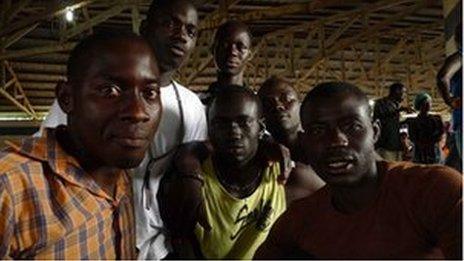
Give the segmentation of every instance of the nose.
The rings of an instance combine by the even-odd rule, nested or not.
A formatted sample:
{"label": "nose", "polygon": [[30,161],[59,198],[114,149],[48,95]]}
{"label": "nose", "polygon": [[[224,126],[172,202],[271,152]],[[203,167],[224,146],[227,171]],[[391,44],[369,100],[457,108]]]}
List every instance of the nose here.
{"label": "nose", "polygon": [[237,57],[239,52],[237,47],[236,44],[229,44],[228,47],[228,54],[233,57]]}
{"label": "nose", "polygon": [[233,122],[230,123],[227,129],[227,133],[229,137],[229,138],[238,139],[240,138],[241,134],[241,129],[238,123],[233,121]]}
{"label": "nose", "polygon": [[285,110],[285,106],[283,102],[278,98],[273,98],[273,109],[277,111],[283,111]]}
{"label": "nose", "polygon": [[330,147],[344,147],[348,145],[348,139],[345,133],[343,133],[339,128],[335,128],[331,130],[328,130],[329,134],[328,132],[329,143]]}
{"label": "nose", "polygon": [[148,110],[145,103],[140,95],[135,91],[134,91],[124,99],[123,104],[121,107],[121,112],[120,116],[123,121],[131,122],[132,123],[145,122],[149,120],[149,115],[147,111]]}
{"label": "nose", "polygon": [[180,24],[176,26],[175,25],[174,33],[174,37],[178,40],[185,44],[188,40],[188,35],[187,28],[184,24]]}

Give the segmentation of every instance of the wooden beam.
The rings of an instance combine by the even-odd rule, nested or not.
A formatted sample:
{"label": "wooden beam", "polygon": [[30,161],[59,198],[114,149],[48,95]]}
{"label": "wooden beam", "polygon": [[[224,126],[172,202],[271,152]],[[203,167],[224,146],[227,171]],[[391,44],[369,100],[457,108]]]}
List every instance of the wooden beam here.
{"label": "wooden beam", "polygon": [[[205,18],[201,20],[198,27],[200,31],[204,30],[213,29],[219,26],[223,22],[224,18],[224,17],[221,12],[225,8],[226,10],[231,7],[238,3],[241,0],[230,0],[224,1],[226,0],[220,0],[224,2],[220,3],[220,8],[219,8],[208,14]],[[210,25],[214,23],[215,27]]]}
{"label": "wooden beam", "polygon": [[26,49],[10,51],[4,53],[0,53],[0,60],[12,59],[15,58],[32,56],[49,53],[68,51],[72,50],[76,44],[77,43],[68,43],[60,44],[56,43],[58,44],[52,45]]}
{"label": "wooden beam", "polygon": [[14,17],[22,10],[28,5],[30,4],[31,0],[18,0],[20,1],[15,1],[15,4],[8,9],[10,10],[7,10],[7,13],[3,21],[3,25],[5,25],[9,24]]}
{"label": "wooden beam", "polygon": [[[86,22],[90,20],[91,20],[90,13],[89,15],[88,9],[87,7],[83,7],[82,10],[83,15]],[[92,27],[88,29],[88,33],[91,34],[93,33],[93,29]],[[60,30],[60,35],[61,35],[65,32],[66,28],[62,28],[64,29],[61,32]]]}
{"label": "wooden beam", "polygon": [[137,5],[133,5],[131,9],[132,27],[132,31],[137,34],[141,33],[140,32],[140,28],[142,20],[140,16],[140,11]]}
{"label": "wooden beam", "polygon": [[24,19],[15,23],[10,26],[5,26],[0,32],[0,37],[4,36],[17,31],[21,30],[30,26],[36,23],[44,21],[53,17],[59,15],[63,14],[67,9],[67,8],[76,9],[80,8],[89,4],[96,0],[72,0],[67,4],[61,1],[57,1],[50,7],[45,11],[38,15]]}
{"label": "wooden beam", "polygon": [[[382,33],[384,29],[394,22],[404,18],[406,16],[417,11],[425,6],[425,1],[419,1],[419,2],[410,7],[406,8],[401,12],[390,17],[372,26],[366,28],[362,31],[352,37],[346,38],[339,41],[328,49],[325,53],[333,54],[338,51],[346,48],[358,42],[362,39],[371,39],[376,36]],[[319,52],[310,62],[310,67],[316,66],[314,65],[325,57]],[[302,76],[301,81],[304,81],[310,74],[312,70],[308,70],[308,72]]]}
{"label": "wooden beam", "polygon": [[8,86],[7,85],[0,87],[0,94],[4,96],[7,99],[29,115],[34,119],[38,119],[37,115],[35,111],[25,93],[13,69],[6,60],[2,63],[11,76],[14,83],[13,85],[13,89],[9,91],[7,90]]}
{"label": "wooden beam", "polygon": [[[314,0],[307,3],[290,4],[274,7],[251,11],[234,17],[234,19],[239,21],[246,22],[266,19],[273,18],[296,13],[309,13],[315,10],[324,8],[336,5],[340,5],[340,0]],[[212,17],[211,19],[204,20],[200,25],[200,30],[212,29],[217,28],[222,22],[220,18],[216,17]],[[359,0],[351,0],[347,1],[344,1],[344,3],[357,3],[362,2]]]}
{"label": "wooden beam", "polygon": [[[241,21],[258,20],[264,18],[266,11],[270,11],[265,18],[269,18],[285,14],[289,14],[297,12],[311,12],[315,10],[333,5],[339,4],[339,1],[335,0],[319,0],[304,4],[294,4],[262,10],[250,12],[238,17],[233,18]],[[213,12],[200,22],[199,28],[203,30],[217,28],[223,21],[217,17],[217,13]],[[199,74],[211,64],[213,58],[210,54],[188,78],[186,85],[190,84]],[[265,38],[281,34],[287,32],[284,28],[283,30],[276,31],[270,34],[263,36],[252,53],[252,58],[257,51],[261,48],[264,43]],[[343,14],[332,16],[332,20],[335,16],[337,20],[346,19],[347,14],[343,13]],[[392,2],[399,2],[412,1],[410,0],[388,0],[388,5]],[[349,2],[358,2],[356,0]],[[309,24],[314,24],[314,21]]]}
{"label": "wooden beam", "polygon": [[123,5],[117,5],[101,13],[87,21],[69,29],[63,33],[60,37],[61,40],[64,41],[85,31],[91,28],[96,25],[101,23],[112,17],[121,13],[124,9],[128,8],[127,6]]}
{"label": "wooden beam", "polygon": [[12,35],[8,37],[4,40],[0,42],[0,48],[4,48],[5,49],[12,45],[13,44],[18,41],[30,32],[34,30],[39,24],[40,23],[36,23],[31,26],[26,28],[25,28],[22,30],[16,32]]}

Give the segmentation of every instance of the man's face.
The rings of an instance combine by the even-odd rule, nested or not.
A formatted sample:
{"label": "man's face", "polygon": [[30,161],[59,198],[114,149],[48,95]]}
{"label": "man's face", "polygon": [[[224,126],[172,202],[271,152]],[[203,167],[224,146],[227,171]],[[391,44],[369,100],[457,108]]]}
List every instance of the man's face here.
{"label": "man's face", "polygon": [[222,39],[218,39],[215,44],[214,57],[216,65],[221,72],[231,75],[236,75],[242,72],[251,54],[251,40],[249,35],[244,29],[237,26],[229,26],[225,35]]}
{"label": "man's face", "polygon": [[307,157],[306,160],[327,183],[334,186],[348,186],[355,185],[367,175],[368,171],[375,162],[375,156],[374,145],[379,133],[379,127],[377,123],[371,123],[368,110],[368,104],[349,94],[342,94],[337,96],[322,98],[312,104],[308,104],[303,108],[302,115],[302,120],[303,128],[305,132],[301,134],[301,140],[304,152]]}
{"label": "man's face", "polygon": [[70,91],[71,106],[67,112],[70,119],[70,129],[86,151],[99,165],[123,168],[132,168],[138,166],[142,160],[157,128],[162,110],[157,80],[160,73],[150,46],[142,40],[124,39],[110,42],[88,55],[88,61],[78,83],[69,83],[68,86],[74,85]]}
{"label": "man's face", "polygon": [[259,93],[261,101],[262,101],[264,114],[267,126],[272,130],[287,131],[292,131],[299,128],[300,124],[299,109],[300,111],[300,102],[298,98],[298,95],[294,89],[285,82],[279,82],[274,85],[265,89]]}
{"label": "man's face", "polygon": [[258,143],[260,128],[258,108],[256,102],[242,94],[235,94],[227,98],[220,97],[215,99],[209,111],[209,128],[210,138],[216,154],[223,160],[232,165],[242,166],[251,160],[255,155],[258,149]]}
{"label": "man's face", "polygon": [[424,113],[428,113],[430,110],[432,105],[431,100],[427,99],[429,100],[424,101],[420,109],[421,112]]}
{"label": "man's face", "polygon": [[406,88],[404,87],[400,88],[399,88],[395,90],[394,91],[393,96],[396,101],[400,103],[406,98]]}
{"label": "man's face", "polygon": [[196,9],[186,1],[175,1],[162,10],[159,10],[155,17],[149,20],[143,32],[144,36],[149,41],[155,52],[161,72],[164,72],[178,69],[185,61],[195,46],[198,32],[198,15]]}

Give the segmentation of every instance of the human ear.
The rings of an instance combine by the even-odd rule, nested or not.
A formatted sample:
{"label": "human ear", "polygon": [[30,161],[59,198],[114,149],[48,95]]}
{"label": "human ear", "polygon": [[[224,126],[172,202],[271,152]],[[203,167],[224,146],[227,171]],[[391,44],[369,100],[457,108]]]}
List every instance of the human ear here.
{"label": "human ear", "polygon": [[260,118],[258,121],[259,127],[259,137],[260,139],[264,137],[266,131],[266,127],[265,120],[264,118]]}
{"label": "human ear", "polygon": [[378,140],[380,136],[381,132],[381,130],[380,121],[377,119],[372,122],[373,134],[373,138],[375,144]]}
{"label": "human ear", "polygon": [[68,82],[64,81],[59,81],[57,84],[55,91],[55,94],[57,98],[60,107],[66,114],[70,114],[72,112],[74,103],[70,84]]}

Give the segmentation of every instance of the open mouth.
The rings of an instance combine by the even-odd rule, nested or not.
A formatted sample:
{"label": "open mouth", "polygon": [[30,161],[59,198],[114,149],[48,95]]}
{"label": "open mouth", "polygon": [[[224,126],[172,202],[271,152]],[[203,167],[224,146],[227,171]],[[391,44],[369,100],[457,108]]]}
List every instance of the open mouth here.
{"label": "open mouth", "polygon": [[231,60],[228,60],[226,64],[228,67],[235,68],[239,67],[240,63],[240,62],[234,59],[229,59]]}
{"label": "open mouth", "polygon": [[353,157],[344,157],[340,158],[331,158],[327,160],[325,164],[327,169],[330,173],[336,174],[345,172],[350,170],[354,166],[355,160]]}
{"label": "open mouth", "polygon": [[180,57],[185,55],[186,52],[185,51],[183,48],[176,45],[172,45],[170,48],[170,51],[175,55]]}

